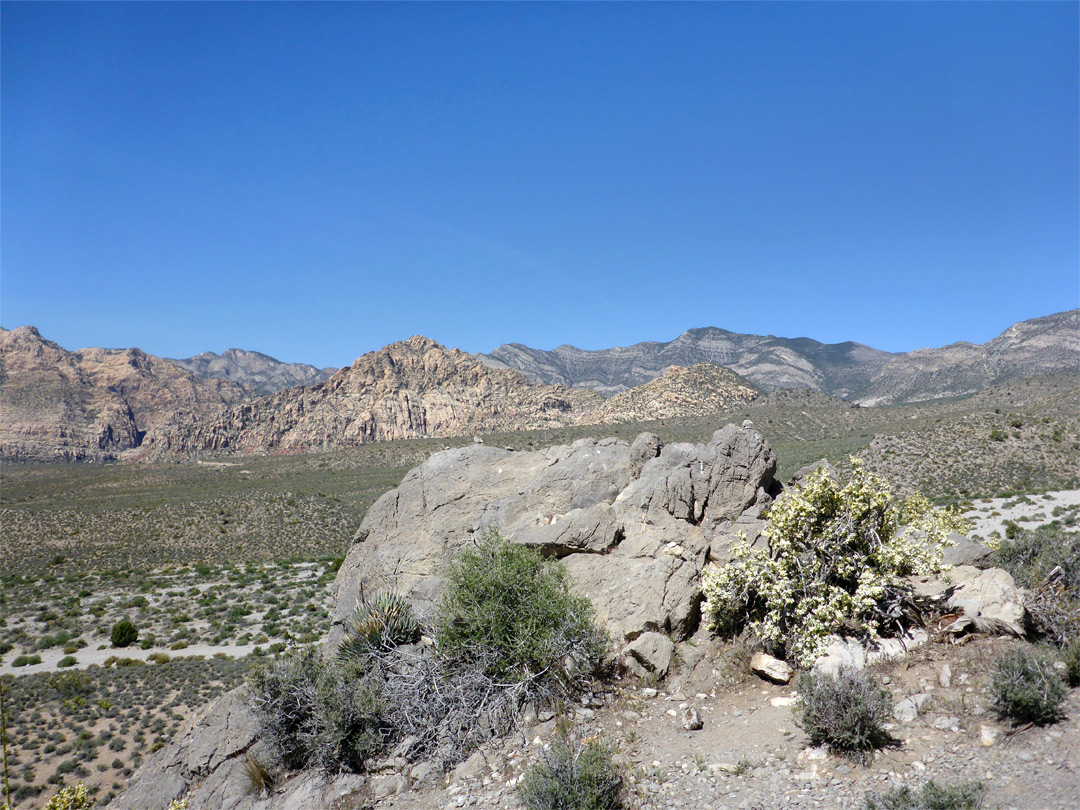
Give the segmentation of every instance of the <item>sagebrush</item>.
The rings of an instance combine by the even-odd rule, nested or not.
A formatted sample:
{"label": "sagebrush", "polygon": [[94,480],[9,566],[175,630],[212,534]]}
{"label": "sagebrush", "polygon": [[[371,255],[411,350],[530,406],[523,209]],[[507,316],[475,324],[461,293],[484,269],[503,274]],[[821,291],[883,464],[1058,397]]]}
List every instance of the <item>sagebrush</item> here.
{"label": "sagebrush", "polygon": [[370,758],[381,752],[393,733],[382,717],[381,685],[377,679],[340,661],[323,658],[317,648],[300,648],[253,668],[249,680],[249,693],[265,739],[288,769],[319,768],[331,774],[345,769],[359,773]]}
{"label": "sagebrush", "polygon": [[806,476],[803,486],[790,489],[771,507],[764,531],[768,543],[756,548],[743,541],[732,546],[733,563],[706,571],[703,577],[704,614],[718,632],[734,633],[747,625],[772,652],[808,667],[820,652],[831,632],[873,638],[903,632],[912,588],[906,578],[913,574],[932,574],[941,570],[943,548],[950,532],[968,527],[955,510],[935,510],[923,496],[895,499],[883,479],[867,471],[858,460],[852,459],[853,472],[849,482],[841,486],[824,467]]}
{"label": "sagebrush", "polygon": [[804,673],[799,682],[799,696],[795,708],[796,722],[807,734],[812,745],[828,744],[834,751],[858,760],[865,760],[873,750],[892,744],[893,740],[885,727],[890,718],[892,704],[890,693],[882,688],[873,676],[861,671],[844,669],[834,676],[816,672]]}
{"label": "sagebrush", "polygon": [[515,727],[527,706],[547,706],[568,698],[588,683],[605,653],[606,638],[595,625],[590,601],[572,594],[564,566],[522,546],[515,546],[496,533],[489,533],[463,552],[447,573],[446,594],[434,619],[436,644],[402,644],[416,639],[421,630],[406,599],[396,594],[381,594],[361,602],[335,655],[325,659],[314,649],[302,649],[257,668],[250,679],[251,697],[268,739],[285,768],[359,769],[392,741],[408,741],[406,757],[431,759],[447,769],[466,757],[478,745]]}
{"label": "sagebrush", "polygon": [[1053,662],[1048,656],[1019,649],[996,660],[989,687],[992,706],[1000,718],[1010,720],[1016,724],[1028,723],[1043,724],[1052,723],[1062,718],[1062,706],[1067,692],[1063,679],[1053,666]]}
{"label": "sagebrush", "polygon": [[1001,543],[995,551],[994,564],[1008,571],[1018,584],[1028,590],[1025,607],[1035,632],[1060,646],[1066,646],[1074,640],[1080,640],[1080,535],[1064,531],[1059,527],[1046,526],[1033,530],[1019,530],[1008,540]]}
{"label": "sagebrush", "polygon": [[914,790],[905,784],[882,794],[872,793],[866,797],[864,810],[980,810],[987,790],[982,782],[974,782],[951,786],[937,783],[933,780],[929,780],[918,790]]}
{"label": "sagebrush", "polygon": [[518,789],[519,796],[526,810],[617,810],[622,807],[623,777],[613,758],[613,749],[597,739],[584,740],[578,735],[563,733],[556,737],[549,749],[541,752],[541,761],[524,775]]}

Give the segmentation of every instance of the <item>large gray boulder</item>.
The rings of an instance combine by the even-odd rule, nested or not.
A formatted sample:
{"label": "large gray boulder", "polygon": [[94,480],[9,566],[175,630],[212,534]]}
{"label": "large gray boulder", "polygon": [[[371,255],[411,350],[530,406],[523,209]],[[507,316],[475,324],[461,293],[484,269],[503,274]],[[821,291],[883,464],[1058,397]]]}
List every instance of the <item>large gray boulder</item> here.
{"label": "large gray boulder", "polygon": [[408,597],[421,617],[431,617],[442,593],[445,571],[458,552],[487,528],[495,528],[512,541],[529,545],[563,561],[579,591],[591,599],[600,619],[618,642],[631,641],[648,631],[685,638],[696,626],[701,598],[700,577],[715,536],[729,532],[747,510],[772,502],[776,457],[757,431],[729,426],[715,432],[709,443],[662,445],[657,437],[644,433],[631,444],[617,439],[589,439],[533,452],[513,452],[479,445],[440,452],[407,474],[399,487],[383,496],[370,508],[336,580],[333,643],[363,594],[393,589]]}

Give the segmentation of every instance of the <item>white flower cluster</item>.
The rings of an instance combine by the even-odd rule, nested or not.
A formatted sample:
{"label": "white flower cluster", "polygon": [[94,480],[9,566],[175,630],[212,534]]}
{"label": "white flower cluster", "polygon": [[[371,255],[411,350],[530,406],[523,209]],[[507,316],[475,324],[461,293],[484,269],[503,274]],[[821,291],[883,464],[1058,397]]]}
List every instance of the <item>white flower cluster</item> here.
{"label": "white flower cluster", "polygon": [[852,479],[842,487],[823,469],[809,475],[802,487],[788,490],[771,509],[764,532],[768,540],[766,547],[752,548],[745,540],[732,546],[733,563],[704,572],[705,615],[716,628],[735,628],[747,624],[762,640],[801,666],[809,666],[820,652],[826,635],[839,632],[876,638],[885,629],[882,603],[910,591],[907,575],[936,573],[942,569],[942,550],[952,530],[966,531],[966,522],[953,510],[936,510],[919,494],[902,501],[892,497],[884,480],[866,470],[861,461],[852,458]]}

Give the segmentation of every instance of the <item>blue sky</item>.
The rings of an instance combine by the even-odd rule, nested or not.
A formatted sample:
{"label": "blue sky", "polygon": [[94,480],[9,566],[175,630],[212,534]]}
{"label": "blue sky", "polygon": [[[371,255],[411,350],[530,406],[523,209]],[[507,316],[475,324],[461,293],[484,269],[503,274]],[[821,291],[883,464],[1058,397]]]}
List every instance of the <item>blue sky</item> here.
{"label": "blue sky", "polygon": [[670,338],[697,326],[833,341],[852,339],[893,352],[992,337],[1016,321],[1080,306],[1080,216],[1078,3],[715,3],[711,4],[1,3],[0,83],[0,318],[6,328],[31,323],[66,348],[133,345],[166,357],[242,346],[289,361],[343,366],[362,353],[418,333],[469,351],[486,351],[505,341],[548,349],[564,342],[592,349]]}

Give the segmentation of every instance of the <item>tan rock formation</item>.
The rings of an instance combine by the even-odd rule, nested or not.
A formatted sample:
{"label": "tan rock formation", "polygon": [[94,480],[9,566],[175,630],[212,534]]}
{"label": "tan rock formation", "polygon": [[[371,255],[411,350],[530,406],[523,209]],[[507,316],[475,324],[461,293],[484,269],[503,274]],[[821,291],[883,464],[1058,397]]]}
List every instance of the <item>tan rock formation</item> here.
{"label": "tan rock formation", "polygon": [[32,461],[99,461],[113,459],[140,446],[144,435],[167,432],[186,421],[205,418],[251,396],[248,391],[234,382],[203,380],[165,361],[136,349],[86,349],[72,353],[43,338],[34,327],[26,326],[11,330],[0,329],[0,457]]}

